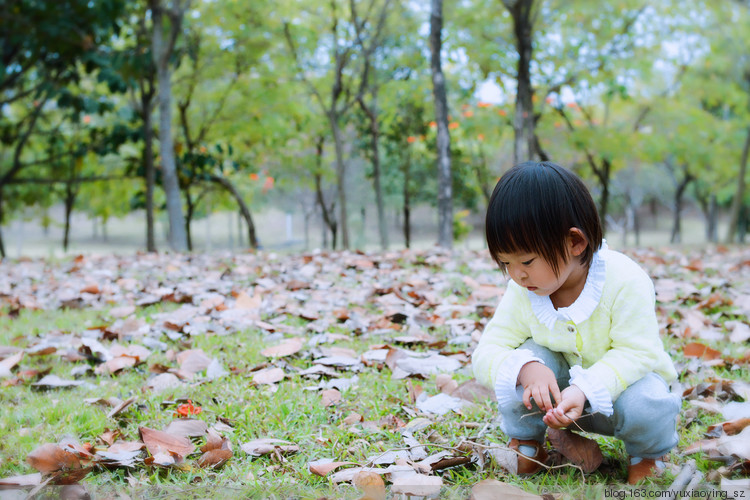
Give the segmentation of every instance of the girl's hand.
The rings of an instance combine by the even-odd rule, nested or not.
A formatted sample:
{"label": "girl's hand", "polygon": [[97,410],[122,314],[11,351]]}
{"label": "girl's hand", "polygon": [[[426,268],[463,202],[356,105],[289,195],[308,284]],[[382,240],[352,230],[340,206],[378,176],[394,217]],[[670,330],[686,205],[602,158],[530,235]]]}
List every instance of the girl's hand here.
{"label": "girl's hand", "polygon": [[555,402],[561,402],[561,394],[554,374],[551,369],[538,362],[535,361],[525,364],[521,369],[518,376],[518,383],[524,387],[523,400],[524,404],[530,411],[532,407],[530,399],[533,397],[536,404],[542,411],[546,412],[554,408],[553,397]]}
{"label": "girl's hand", "polygon": [[563,390],[561,395],[562,399],[557,407],[547,412],[543,419],[544,423],[553,428],[560,429],[569,426],[579,418],[582,414],[586,399],[585,395],[581,389],[574,385],[572,385]]}

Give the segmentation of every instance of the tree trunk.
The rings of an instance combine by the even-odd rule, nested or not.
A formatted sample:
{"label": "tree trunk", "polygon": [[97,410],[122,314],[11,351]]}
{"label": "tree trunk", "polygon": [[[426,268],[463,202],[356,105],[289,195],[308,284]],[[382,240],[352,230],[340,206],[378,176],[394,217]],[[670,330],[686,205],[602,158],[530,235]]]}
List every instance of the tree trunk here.
{"label": "tree trunk", "polygon": [[674,212],[673,227],[670,242],[673,243],[681,243],[681,215],[683,204],[683,197],[688,185],[694,180],[694,176],[688,172],[688,168],[687,165],[682,165],[683,175],[683,179],[678,185],[675,193],[674,204]]}
{"label": "tree trunk", "polygon": [[[333,216],[334,208],[333,203],[330,208],[326,205],[322,189],[322,181],[321,176],[318,172],[314,174],[316,193],[316,200],[321,209],[322,217],[324,221],[324,236],[325,234],[325,226],[330,230],[332,237],[332,244],[331,248],[335,249],[337,241],[337,221]],[[324,240],[323,246],[325,247],[327,243],[327,238],[324,237],[323,242]]]}
{"label": "tree trunk", "polygon": [[187,247],[188,252],[192,252],[193,248],[191,226],[192,221],[195,209],[195,205],[192,198],[189,188],[184,191],[187,208],[187,210],[184,221],[184,229],[186,237]]}
{"label": "tree trunk", "polygon": [[363,97],[358,100],[360,107],[367,116],[370,123],[371,145],[371,158],[373,169],[373,180],[375,191],[379,233],[380,245],[383,250],[387,249],[389,245],[387,225],[384,210],[384,202],[382,190],[380,157],[379,154],[379,137],[380,133],[377,114],[377,97],[376,90],[373,88],[373,97],[372,106],[368,107],[365,103]]}
{"label": "tree trunk", "polygon": [[739,217],[743,202],[745,190],[745,177],[747,169],[748,157],[750,146],[750,128],[749,126],[740,162],[740,168],[737,181],[737,188],[731,208],[730,215],[730,219],[726,241],[728,244],[736,241]]}
{"label": "tree trunk", "polygon": [[5,248],[4,239],[2,231],[2,225],[4,221],[3,194],[3,186],[4,185],[0,184],[0,258],[4,259],[6,257],[6,253]]}
{"label": "tree trunk", "polygon": [[708,242],[715,243],[718,241],[717,220],[718,205],[715,193],[710,195],[710,196],[707,214],[706,237]]}
{"label": "tree trunk", "polygon": [[530,65],[533,54],[533,22],[532,13],[534,5],[534,0],[502,0],[512,16],[514,25],[514,33],[518,55],[516,103],[514,121],[514,164],[522,163],[521,162],[538,158],[536,143],[533,104],[533,88],[530,76]]}
{"label": "tree trunk", "polygon": [[242,217],[244,218],[248,228],[248,240],[252,249],[257,249],[259,245],[257,237],[256,230],[251,212],[244,200],[241,194],[234,185],[227,179],[221,176],[210,175],[210,180],[220,185],[229,192],[238,204]]}
{"label": "tree trunk", "polygon": [[438,207],[438,245],[445,248],[452,248],[453,243],[452,184],[450,148],[450,138],[448,126],[448,115],[445,77],[442,70],[441,57],[443,17],[443,0],[432,0],[430,23],[430,34],[431,68],[437,128]]}
{"label": "tree trunk", "polygon": [[154,28],[152,42],[153,56],[157,71],[159,110],[159,129],[160,151],[162,162],[163,185],[166,197],[169,222],[169,243],[172,250],[180,252],[188,250],[188,241],[182,207],[177,171],[171,124],[172,114],[171,103],[172,99],[170,57],[173,51],[174,41],[181,28],[182,17],[177,15],[169,16],[170,40],[165,42],[163,38],[163,20],[165,12],[160,0],[150,0]]}
{"label": "tree trunk", "polygon": [[610,192],[611,162],[604,158],[600,167],[597,167],[592,157],[589,162],[599,182],[601,193],[599,203],[599,214],[602,226],[603,233],[606,233],[607,225],[608,205]]}
{"label": "tree trunk", "polygon": [[407,147],[407,152],[406,161],[404,165],[403,204],[403,215],[404,219],[403,228],[406,249],[410,248],[410,236],[411,232],[410,217],[411,208],[410,203],[410,190],[409,185],[410,181],[411,159],[411,150]]}
{"label": "tree trunk", "polygon": [[152,95],[144,92],[142,95],[142,109],[143,129],[144,147],[142,159],[145,171],[145,188],[146,222],[147,222],[146,233],[146,248],[148,252],[156,252],[154,220],[154,200],[155,172],[153,148],[153,141],[152,110],[151,101]]}
{"label": "tree trunk", "polygon": [[[346,171],[346,164],[344,158],[342,133],[338,121],[338,117],[333,111],[329,116],[330,125],[333,131],[336,160],[337,184],[337,195],[339,202],[339,219],[341,223],[342,241],[342,245],[344,249],[349,249],[349,234],[347,218],[348,214],[347,209],[346,185],[345,181]],[[333,249],[335,249],[336,243],[336,238],[334,234],[334,240]]]}

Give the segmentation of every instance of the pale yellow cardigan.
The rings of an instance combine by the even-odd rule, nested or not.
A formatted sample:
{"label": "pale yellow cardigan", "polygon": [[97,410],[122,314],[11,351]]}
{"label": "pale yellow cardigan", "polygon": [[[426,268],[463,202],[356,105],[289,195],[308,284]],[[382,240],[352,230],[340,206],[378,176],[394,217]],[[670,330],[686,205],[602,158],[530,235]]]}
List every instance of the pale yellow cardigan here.
{"label": "pale yellow cardigan", "polygon": [[633,261],[621,253],[609,250],[604,246],[594,256],[583,291],[571,307],[556,310],[547,296],[538,296],[510,281],[495,313],[485,328],[479,343],[472,356],[473,371],[477,380],[484,385],[494,389],[501,404],[520,398],[521,391],[516,386],[516,379],[523,364],[535,359],[531,351],[517,348],[530,337],[540,345],[562,354],[570,366],[571,383],[579,386],[587,396],[593,410],[611,415],[612,404],[627,387],[651,372],[657,373],[668,382],[676,378],[677,374],[660,338],[656,316],[654,287],[648,275]]}

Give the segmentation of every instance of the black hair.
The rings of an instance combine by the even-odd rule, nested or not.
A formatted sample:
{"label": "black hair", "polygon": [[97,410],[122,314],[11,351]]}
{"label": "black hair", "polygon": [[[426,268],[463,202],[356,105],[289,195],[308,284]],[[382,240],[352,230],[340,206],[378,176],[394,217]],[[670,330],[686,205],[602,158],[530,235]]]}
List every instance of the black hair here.
{"label": "black hair", "polygon": [[552,268],[555,275],[559,275],[559,261],[567,262],[566,242],[571,228],[579,228],[589,244],[580,257],[581,262],[587,266],[591,263],[594,253],[601,245],[603,232],[596,206],[586,186],[580,178],[568,170],[552,162],[534,162],[530,161],[516,165],[502,176],[495,187],[488,206],[485,225],[488,248],[493,259],[505,273],[505,265],[498,259],[498,254],[531,253],[539,254]]}

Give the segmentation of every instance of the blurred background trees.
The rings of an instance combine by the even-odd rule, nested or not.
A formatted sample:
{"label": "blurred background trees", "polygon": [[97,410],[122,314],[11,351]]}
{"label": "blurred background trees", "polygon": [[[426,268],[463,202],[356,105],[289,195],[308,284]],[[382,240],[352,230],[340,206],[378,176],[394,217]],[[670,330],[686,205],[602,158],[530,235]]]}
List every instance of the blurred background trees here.
{"label": "blurred background trees", "polygon": [[[230,0],[106,0],[0,0],[1,71],[0,76],[0,229],[6,231],[15,219],[32,217],[42,225],[50,223],[52,210],[64,214],[64,248],[69,244],[72,214],[86,214],[105,237],[108,221],[134,212],[144,219],[143,249],[156,252],[156,220],[164,220],[171,250],[193,249],[195,221],[220,212],[237,213],[237,240],[255,249],[272,228],[257,224],[257,214],[272,207],[304,218],[304,247],[310,246],[312,226],[320,228],[320,242],[331,248],[412,246],[416,206],[431,206],[435,230],[432,240],[447,248],[472,228],[481,229],[483,213],[496,180],[514,163],[528,159],[554,160],[576,171],[590,185],[609,231],[636,237],[655,213],[668,214],[670,241],[682,241],[685,207],[695,207],[705,218],[705,241],[742,242],[750,219],[745,181],[750,145],[750,3],[736,0],[685,2],[518,0],[470,0],[463,2],[398,2],[391,0],[259,0],[249,3]],[[375,240],[362,239],[368,226],[377,227]],[[0,253],[6,255],[4,232],[0,232]],[[442,13],[440,27],[434,21],[438,6]],[[719,221],[725,221],[726,234],[718,234]],[[439,57],[430,57],[439,40]]]}

